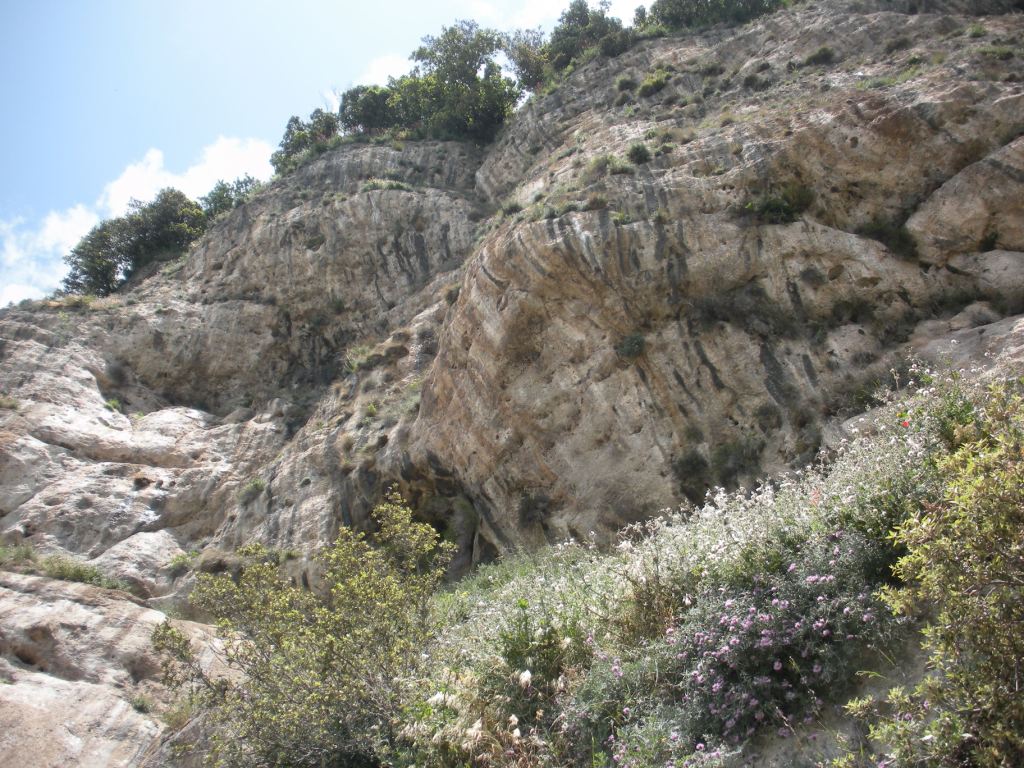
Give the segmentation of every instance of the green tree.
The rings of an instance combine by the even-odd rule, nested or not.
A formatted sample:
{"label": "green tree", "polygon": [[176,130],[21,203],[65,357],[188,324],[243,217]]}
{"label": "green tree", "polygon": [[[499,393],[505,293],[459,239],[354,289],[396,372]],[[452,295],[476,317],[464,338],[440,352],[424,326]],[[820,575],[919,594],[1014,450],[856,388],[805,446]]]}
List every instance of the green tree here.
{"label": "green tree", "polygon": [[239,674],[214,681],[202,668],[181,632],[166,623],[154,633],[154,645],[163,655],[168,683],[193,687],[197,704],[208,712],[214,731],[212,760],[219,766],[371,766],[390,753],[397,743],[406,686],[421,662],[421,652],[432,632],[428,602],[443,576],[452,551],[429,525],[413,522],[411,510],[395,495],[372,512],[379,527],[372,544],[365,536],[344,527],[335,544],[318,555],[322,578],[315,592],[295,586],[281,575],[275,558],[257,545],[240,550],[247,563],[236,583],[229,575],[201,575],[191,599],[198,608],[216,617],[228,665]]}
{"label": "green tree", "polygon": [[547,78],[548,59],[544,33],[539,29],[533,30],[517,30],[504,36],[503,49],[521,86],[528,91],[536,91],[542,86]]}
{"label": "green tree", "polygon": [[131,200],[127,215],[105,221],[93,228],[65,257],[69,272],[63,283],[63,290],[69,293],[84,293],[102,296],[112,293],[140,268],[153,261],[178,254],[205,231],[207,220],[201,206],[178,190],[168,188],[160,191],[151,203]]}
{"label": "green tree", "polygon": [[392,88],[377,86],[356,86],[342,94],[339,113],[340,125],[346,132],[354,133],[378,134],[395,126],[396,111],[392,101],[394,93]]}
{"label": "green tree", "polygon": [[126,236],[124,218],[102,221],[86,234],[64,259],[69,266],[69,271],[63,282],[62,288],[66,293],[105,295],[112,293],[121,283],[125,259],[125,244]]}
{"label": "green tree", "polygon": [[301,162],[301,158],[308,153],[316,153],[324,151],[330,146],[330,142],[338,136],[340,125],[339,116],[318,108],[312,112],[307,122],[296,116],[292,116],[288,122],[278,150],[271,157],[271,163],[278,174],[284,174],[294,169]]}
{"label": "green tree", "polygon": [[420,64],[415,74],[422,76],[426,84],[428,114],[424,115],[427,128],[431,135],[441,138],[468,138],[489,142],[510,114],[520,96],[520,89],[512,79],[503,76],[494,56],[502,49],[502,36],[496,31],[480,27],[474,21],[457,21],[453,26],[444,28],[438,37],[428,36],[423,39],[423,45],[413,53],[412,59]]}
{"label": "green tree", "polygon": [[128,234],[128,258],[124,268],[126,278],[140,267],[156,259],[179,253],[206,230],[206,217],[200,205],[178,190],[169,187],[160,191],[150,204],[133,199],[129,204],[129,214],[125,217]]}
{"label": "green tree", "polygon": [[563,71],[586,51],[600,46],[607,55],[614,55],[621,52],[619,43],[624,30],[620,21],[607,15],[609,4],[606,0],[600,3],[597,9],[591,9],[586,0],[573,0],[568,7],[561,15],[558,23],[552,32],[548,45],[548,58],[556,71]]}
{"label": "green tree", "polygon": [[655,0],[651,6],[649,16],[654,22],[673,30],[677,30],[701,27],[718,23],[739,24],[776,10],[784,5],[785,0]]}
{"label": "green tree", "polygon": [[212,220],[247,201],[260,186],[260,181],[247,174],[230,183],[220,180],[213,187],[208,194],[200,198],[199,202],[208,220]]}

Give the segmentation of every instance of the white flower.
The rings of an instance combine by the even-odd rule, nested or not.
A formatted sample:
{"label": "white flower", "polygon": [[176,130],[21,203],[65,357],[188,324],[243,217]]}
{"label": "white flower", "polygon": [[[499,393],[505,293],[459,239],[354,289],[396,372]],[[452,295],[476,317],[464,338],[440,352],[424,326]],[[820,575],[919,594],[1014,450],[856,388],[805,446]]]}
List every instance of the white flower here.
{"label": "white flower", "polygon": [[517,716],[513,714],[508,718],[509,726],[514,727],[518,725],[518,720]]}
{"label": "white flower", "polygon": [[521,687],[525,689],[529,687],[531,683],[532,678],[532,674],[530,670],[525,670],[520,673],[518,680]]}

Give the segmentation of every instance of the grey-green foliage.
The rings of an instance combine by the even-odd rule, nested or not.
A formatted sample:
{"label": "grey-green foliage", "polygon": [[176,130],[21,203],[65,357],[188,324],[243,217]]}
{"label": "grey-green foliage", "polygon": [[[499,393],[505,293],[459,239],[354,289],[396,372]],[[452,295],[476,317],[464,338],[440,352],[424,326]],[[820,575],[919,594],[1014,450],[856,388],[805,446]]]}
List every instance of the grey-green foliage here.
{"label": "grey-green foliage", "polygon": [[219,766],[370,767],[396,756],[401,739],[406,691],[424,667],[422,655],[432,630],[427,603],[443,577],[451,549],[429,525],[413,521],[411,510],[394,496],[376,507],[372,515],[379,528],[372,540],[344,526],[334,544],[318,554],[322,588],[316,592],[296,586],[279,571],[279,557],[257,545],[238,551],[245,564],[238,576],[200,574],[190,600],[215,620],[231,675],[212,678],[180,629],[167,622],[156,629],[152,641],[162,656],[166,681],[190,696],[196,708],[206,713],[213,744],[211,763]]}
{"label": "grey-green foliage", "polygon": [[178,190],[168,188],[159,192],[150,204],[133,199],[125,216],[105,220],[93,228],[64,258],[70,269],[63,282],[63,290],[68,293],[102,296],[112,293],[140,268],[157,259],[177,255],[206,230],[207,218],[201,206]]}
{"label": "grey-green foliage", "polygon": [[246,175],[230,183],[220,180],[213,187],[208,194],[199,198],[199,202],[209,221],[241,205],[249,199],[260,187],[260,182],[247,173]]}
{"label": "grey-green foliage", "polygon": [[271,161],[276,173],[282,175],[294,169],[309,157],[323,152],[332,147],[339,136],[340,121],[338,115],[319,108],[311,113],[308,120],[304,121],[297,116],[292,116],[288,122],[278,150],[271,156]]}
{"label": "grey-green foliage", "polygon": [[698,28],[720,23],[739,24],[779,9],[786,4],[786,0],[654,0],[646,17],[650,23],[662,25],[671,30],[678,30]]}
{"label": "grey-green foliage", "polygon": [[514,65],[530,81],[536,78],[536,68],[543,65],[535,60],[536,34],[528,33],[506,36],[470,21],[458,21],[435,36],[427,36],[411,56],[417,65],[409,74],[389,81],[388,86],[357,86],[343,93],[340,114],[341,126],[350,133],[372,134],[393,131],[415,138],[437,138],[486,142],[492,140],[511,112],[521,93],[521,84],[503,75],[496,58],[502,50],[515,54]]}

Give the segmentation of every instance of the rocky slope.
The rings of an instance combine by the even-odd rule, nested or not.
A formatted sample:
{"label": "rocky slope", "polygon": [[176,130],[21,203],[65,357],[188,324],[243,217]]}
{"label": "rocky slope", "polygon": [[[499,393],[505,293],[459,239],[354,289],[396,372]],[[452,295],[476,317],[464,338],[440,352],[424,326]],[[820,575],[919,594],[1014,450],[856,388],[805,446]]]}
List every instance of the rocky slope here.
{"label": "rocky slope", "polygon": [[[184,560],[208,571],[230,567],[230,550],[253,539],[285,551],[295,578],[306,577],[307,556],[345,525],[361,526],[385,487],[395,484],[461,547],[456,571],[514,548],[575,536],[607,541],[617,528],[718,484],[749,482],[761,473],[808,460],[909,350],[964,363],[976,359],[1020,371],[1024,307],[1024,17],[995,1],[981,17],[959,16],[978,3],[842,3],[830,0],[779,13],[742,28],[641,43],[617,59],[590,62],[554,92],[526,104],[492,147],[427,142],[345,146],[294,172],[218,223],[190,253],[115,297],[89,302],[43,302],[0,312],[0,434],[0,542],[79,556],[130,585],[153,608],[181,608],[192,580]],[[100,694],[107,724],[97,731],[82,708],[48,765],[132,764],[162,727],[125,703],[154,670],[132,673],[52,618],[28,627],[24,606],[72,605],[93,617],[74,626],[133,624],[133,654],[160,613],[89,588],[5,575],[0,594],[0,655],[4,660],[5,759],[21,761],[33,743],[24,724],[65,718],[44,701]],[[54,648],[47,663],[18,650],[35,633]],[[636,167],[621,159],[632,143],[645,142],[653,159]],[[647,79],[665,83],[647,96],[638,86]]]}

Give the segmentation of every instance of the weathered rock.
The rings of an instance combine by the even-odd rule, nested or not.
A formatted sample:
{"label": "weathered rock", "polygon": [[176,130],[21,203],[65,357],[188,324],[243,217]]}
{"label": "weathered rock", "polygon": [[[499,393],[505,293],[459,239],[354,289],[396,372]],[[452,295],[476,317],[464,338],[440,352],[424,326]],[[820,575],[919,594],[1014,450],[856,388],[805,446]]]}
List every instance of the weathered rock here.
{"label": "weathered rock", "polygon": [[[133,766],[165,730],[152,710],[169,701],[158,683],[160,669],[150,645],[150,635],[165,615],[132,602],[127,595],[86,585],[0,572],[0,767],[13,768],[28,765],[50,768],[70,766]],[[181,625],[198,638],[206,637],[196,625]]]}
{"label": "weathered rock", "polygon": [[[642,42],[618,58],[580,66],[556,92],[530,100],[488,149],[438,142],[343,146],[300,168],[218,222],[185,258],[160,265],[116,296],[0,311],[0,414],[0,541],[80,557],[148,597],[150,606],[182,608],[195,578],[188,569],[233,572],[235,548],[254,539],[281,550],[287,572],[300,583],[312,574],[311,555],[344,525],[367,528],[372,507],[391,484],[461,547],[454,573],[513,548],[574,536],[608,541],[618,527],[718,485],[751,482],[763,473],[808,460],[855,406],[857,394],[912,350],[939,360],[1019,372],[1024,355],[1023,303],[1024,66],[1019,56],[992,56],[985,46],[1024,35],[1024,20],[1007,0],[823,1],[794,7],[740,28]],[[26,577],[0,576],[0,658],[16,686],[0,686],[0,722],[33,733],[67,717],[72,737],[53,741],[52,763],[135,764],[160,727],[122,704],[132,685],[122,663],[46,618],[49,672],[30,670],[29,627],[19,612],[36,604],[47,615],[89,613],[88,622],[150,625],[160,615],[102,591]],[[645,98],[615,86],[622,74],[639,83],[659,66],[671,72],[666,87]],[[651,162],[622,166],[633,142],[649,146]],[[144,645],[142,630],[96,643]],[[150,765],[172,754],[167,743],[150,749]],[[983,41],[958,33],[974,22],[985,28]],[[807,61],[827,45],[833,64]],[[513,200],[525,209],[516,215],[494,212]]]}

